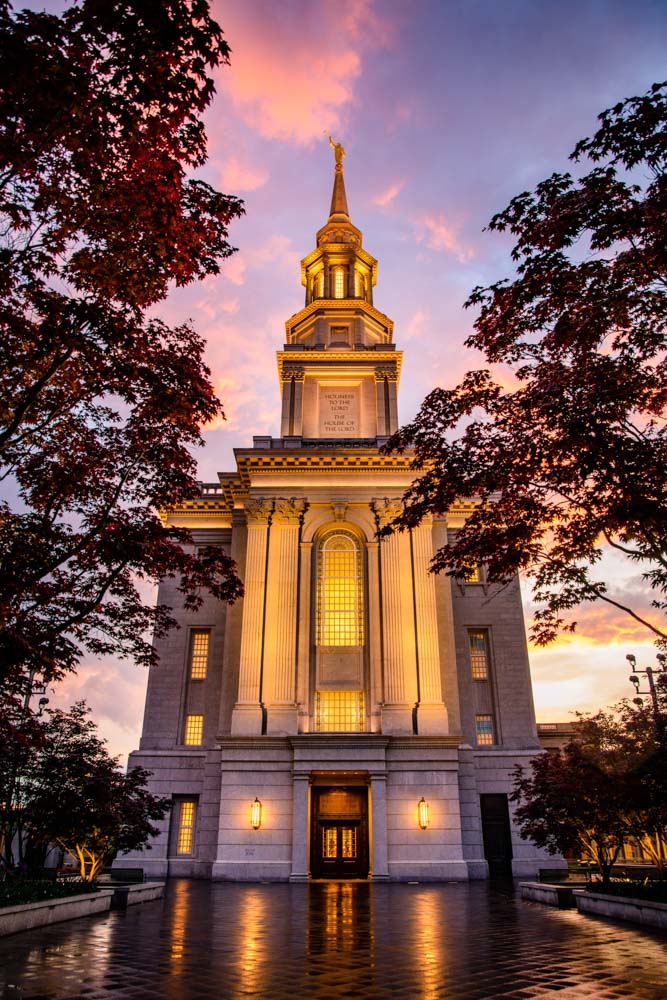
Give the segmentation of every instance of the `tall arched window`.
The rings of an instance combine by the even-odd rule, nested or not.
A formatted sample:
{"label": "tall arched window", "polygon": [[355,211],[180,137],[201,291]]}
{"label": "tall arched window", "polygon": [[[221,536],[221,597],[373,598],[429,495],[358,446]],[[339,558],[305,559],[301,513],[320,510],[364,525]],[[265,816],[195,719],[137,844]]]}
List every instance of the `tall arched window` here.
{"label": "tall arched window", "polygon": [[327,536],[319,550],[317,582],[317,645],[322,646],[359,646],[363,644],[363,598],[360,548],[354,536],[350,533],[340,531]]}
{"label": "tall arched window", "polygon": [[345,273],[343,267],[338,267],[334,269],[334,298],[345,298]]}

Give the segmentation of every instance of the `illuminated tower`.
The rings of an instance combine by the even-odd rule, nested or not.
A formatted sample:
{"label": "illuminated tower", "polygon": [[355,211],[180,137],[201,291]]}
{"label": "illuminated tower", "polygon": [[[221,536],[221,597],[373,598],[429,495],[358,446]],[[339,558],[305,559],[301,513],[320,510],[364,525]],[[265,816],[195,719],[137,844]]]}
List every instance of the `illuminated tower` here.
{"label": "illuminated tower", "polygon": [[[372,304],[378,262],[363,248],[361,231],[351,222],[344,183],[341,145],[333,143],[336,158],[330,216],[316,235],[316,248],[300,262],[305,306],[287,321],[284,347],[277,355],[282,407],[280,437],[254,437],[253,447],[235,450],[237,469],[202,487],[201,498],[169,512],[170,523],[189,527],[197,544],[219,544],[233,555],[245,583],[245,598],[229,608],[209,598],[197,613],[177,612],[182,628],[159,644],[160,666],[151,672],[141,747],[132,760],[154,772],[153,789],[173,797],[173,813],[150,855],[122,859],[154,872],[231,879],[305,879],[313,877],[461,879],[486,877],[490,867],[531,875],[544,859],[512,831],[507,802],[513,765],[529,758],[538,748],[518,581],[501,589],[487,585],[483,569],[460,583],[427,572],[434,552],[463,521],[471,506],[465,503],[406,532],[378,541],[377,529],[395,516],[413,476],[409,455],[382,455],[379,448],[398,425],[397,396],[402,356],[393,343],[393,322]],[[179,600],[174,584],[165,580],[159,600],[175,607]]]}

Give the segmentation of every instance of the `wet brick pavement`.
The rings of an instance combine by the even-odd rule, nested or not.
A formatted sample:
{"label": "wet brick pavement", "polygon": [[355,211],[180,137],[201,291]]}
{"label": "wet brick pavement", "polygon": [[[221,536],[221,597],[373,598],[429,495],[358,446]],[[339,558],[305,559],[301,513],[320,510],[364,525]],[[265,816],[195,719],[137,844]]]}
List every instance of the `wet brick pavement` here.
{"label": "wet brick pavement", "polygon": [[457,1000],[557,998],[659,1000],[667,998],[667,934],[526,903],[486,884],[420,884],[315,883],[299,885],[207,883],[171,881],[166,899],[103,916],[82,919],[0,940],[0,996],[5,1000],[145,1000],[233,1000],[250,997],[296,1000],[303,998],[392,998],[396,1000]]}

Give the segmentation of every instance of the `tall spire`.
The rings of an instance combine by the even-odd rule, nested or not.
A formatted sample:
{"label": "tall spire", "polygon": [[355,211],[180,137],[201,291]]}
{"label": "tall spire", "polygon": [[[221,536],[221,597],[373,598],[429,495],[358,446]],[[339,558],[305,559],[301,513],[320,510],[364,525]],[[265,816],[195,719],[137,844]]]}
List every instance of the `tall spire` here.
{"label": "tall spire", "polygon": [[329,221],[339,222],[351,222],[347,202],[344,180],[342,159],[346,155],[345,151],[341,143],[336,143],[330,135],[329,137],[330,145],[334,149],[335,159],[335,166],[334,183],[331,202]]}

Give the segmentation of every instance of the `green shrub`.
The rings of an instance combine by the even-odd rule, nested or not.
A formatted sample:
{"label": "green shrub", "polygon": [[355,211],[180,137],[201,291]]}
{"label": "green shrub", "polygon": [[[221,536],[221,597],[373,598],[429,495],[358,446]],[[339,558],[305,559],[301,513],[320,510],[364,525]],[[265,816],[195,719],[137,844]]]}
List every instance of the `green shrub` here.
{"label": "green shrub", "polygon": [[59,880],[39,879],[17,876],[11,877],[0,883],[0,907],[12,906],[56,898],[62,898],[97,891],[97,886],[93,884],[79,880]]}
{"label": "green shrub", "polygon": [[586,887],[588,891],[623,897],[632,898],[667,904],[667,881],[661,880],[640,882],[613,882],[603,887],[601,882],[592,882]]}

